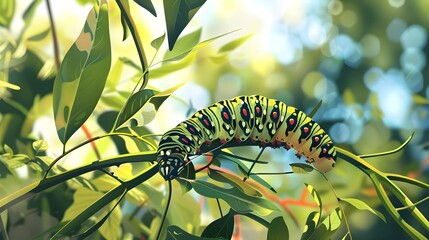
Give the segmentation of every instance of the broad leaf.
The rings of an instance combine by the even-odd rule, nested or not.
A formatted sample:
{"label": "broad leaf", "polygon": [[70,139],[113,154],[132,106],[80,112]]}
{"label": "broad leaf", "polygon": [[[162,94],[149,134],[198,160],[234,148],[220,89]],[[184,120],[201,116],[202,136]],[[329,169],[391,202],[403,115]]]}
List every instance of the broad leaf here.
{"label": "broad leaf", "polygon": [[231,239],[234,229],[234,211],[230,210],[227,215],[224,216],[210,223],[204,230],[201,235],[201,237],[207,237],[211,238],[222,237],[227,239]]}
{"label": "broad leaf", "polygon": [[208,173],[209,177],[210,177],[215,180],[218,181],[230,184],[232,186],[238,187],[244,193],[247,195],[257,197],[262,197],[262,194],[258,191],[245,182],[244,183],[243,179],[231,174],[224,172],[211,169],[209,169]]}
{"label": "broad leaf", "polygon": [[176,0],[172,1],[168,0],[163,0],[164,9],[168,36],[169,45],[169,49],[172,50],[179,36],[195,14],[206,1],[207,0]]}
{"label": "broad leaf", "polygon": [[154,90],[144,89],[133,94],[127,102],[123,109],[118,116],[118,117],[113,129],[116,129],[131,118],[134,115],[148,102],[154,104],[156,111],[164,101],[177,89],[184,84],[180,84],[168,89],[162,92],[158,92]]}
{"label": "broad leaf", "polygon": [[89,14],[85,23],[83,30],[75,42],[66,54],[60,67],[59,72],[55,80],[53,92],[54,104],[54,116],[58,135],[62,143],[65,144],[75,131],[83,124],[93,111],[102,93],[109,72],[111,61],[111,52],[108,19],[107,2],[103,0],[98,8],[94,7]]}
{"label": "broad leaf", "polygon": [[372,208],[364,202],[361,200],[353,198],[342,198],[339,200],[346,202],[350,204],[354,207],[359,210],[365,210],[369,211],[377,216],[386,223],[386,220],[383,214],[376,210]]}
{"label": "broad leaf", "polygon": [[279,217],[274,218],[271,222],[268,228],[267,239],[268,240],[288,240],[289,238],[289,232],[286,224],[284,221],[283,217],[279,216]]}
{"label": "broad leaf", "polygon": [[[244,175],[247,174],[248,170],[249,170],[248,167],[243,164],[240,160],[230,157],[223,155],[219,156],[214,156],[217,158],[221,161],[226,160],[235,163],[238,168]],[[267,182],[262,178],[257,175],[252,174],[248,177],[251,179],[255,181],[274,192],[276,192],[274,188]]]}
{"label": "broad leaf", "polygon": [[13,17],[15,10],[15,0],[1,0],[0,3],[0,26],[2,26],[8,28]]}
{"label": "broad leaf", "polygon": [[293,163],[289,164],[291,167],[293,172],[295,173],[306,174],[313,171],[315,169],[312,166],[304,163]]}
{"label": "broad leaf", "polygon": [[279,210],[273,203],[263,198],[249,196],[245,194],[237,188],[222,188],[215,185],[211,183],[206,182],[197,180],[189,181],[193,187],[196,192],[206,197],[211,198],[218,198],[222,199],[230,205],[236,212],[241,213],[248,213],[254,211],[261,215],[265,216],[273,212]]}
{"label": "broad leaf", "polygon": [[336,208],[333,212],[324,219],[322,223],[320,223],[314,232],[308,239],[314,240],[323,239],[330,239],[333,235],[339,228],[341,224],[342,218],[340,208]]}
{"label": "broad leaf", "polygon": [[136,3],[148,11],[154,16],[157,17],[157,14],[155,9],[153,5],[151,0],[134,0]]}
{"label": "broad leaf", "polygon": [[[84,194],[80,198],[75,198],[80,204],[74,208],[73,213],[71,209],[69,214],[65,213],[64,219],[69,219],[72,217],[70,221],[56,233],[53,237],[54,239],[65,236],[72,236],[76,231],[80,229],[82,223],[89,218],[119,197],[123,196],[127,189],[122,185],[120,185],[100,197],[100,195],[96,196]],[[88,207],[88,202],[94,202]],[[85,189],[84,187],[80,189]]]}
{"label": "broad leaf", "polygon": [[226,239],[221,237],[217,238],[208,238],[198,237],[190,234],[185,231],[179,227],[174,225],[167,227],[167,235],[166,240],[226,240]]}

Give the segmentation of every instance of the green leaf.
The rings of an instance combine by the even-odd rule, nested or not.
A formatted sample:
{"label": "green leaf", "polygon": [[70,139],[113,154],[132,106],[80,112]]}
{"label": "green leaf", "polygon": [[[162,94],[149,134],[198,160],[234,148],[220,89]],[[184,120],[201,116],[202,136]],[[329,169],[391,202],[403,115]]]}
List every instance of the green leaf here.
{"label": "green leaf", "polygon": [[340,200],[348,203],[354,207],[359,210],[365,210],[369,211],[377,216],[386,223],[386,220],[383,214],[376,210],[372,208],[364,202],[361,200],[353,198],[341,198]]}
{"label": "green leaf", "polygon": [[193,180],[196,178],[195,168],[192,162],[189,162],[186,166],[185,170],[184,170],[179,174],[179,178],[176,178],[176,180],[180,183],[182,190],[182,192],[183,194],[191,190],[192,189],[192,185],[187,181],[184,179],[188,179]]}
{"label": "green leaf", "polygon": [[291,167],[293,172],[296,173],[302,174],[306,174],[313,171],[315,169],[312,166],[304,163],[292,163],[288,165],[292,166]]}
{"label": "green leaf", "polygon": [[174,72],[185,68],[191,65],[195,62],[196,58],[196,54],[191,53],[182,59],[176,62],[169,62],[158,67],[150,71],[149,74],[152,80],[153,79],[163,77]]}
{"label": "green leaf", "polygon": [[66,54],[60,67],[59,72],[55,80],[53,92],[54,106],[54,116],[58,135],[62,143],[65,144],[74,132],[83,124],[93,111],[102,93],[109,72],[111,61],[111,51],[108,20],[107,2],[103,0],[98,8],[94,7],[88,16],[83,29],[81,33],[75,42]]}
{"label": "green leaf", "polygon": [[123,70],[123,62],[121,61],[116,61],[111,70],[108,76],[108,78],[106,84],[106,88],[108,92],[114,92],[116,89],[118,84],[119,84]]}
{"label": "green leaf", "polygon": [[37,152],[42,152],[47,150],[49,146],[48,145],[47,141],[43,140],[38,140],[32,143],[32,145],[33,149]]}
{"label": "green leaf", "polygon": [[198,237],[190,234],[185,231],[179,227],[174,225],[167,227],[167,235],[166,240],[227,240],[224,238],[220,237],[216,238],[212,238]]}
{"label": "green leaf", "polygon": [[[243,174],[244,175],[246,175],[249,169],[239,160],[232,157],[228,157],[228,156],[223,155],[221,156],[214,156],[217,158],[221,161],[226,160],[231,162],[234,163]],[[248,177],[251,179],[257,182],[268,189],[269,189],[274,192],[276,192],[274,188],[267,182],[262,178],[257,175],[252,174]]]}
{"label": "green leaf", "polygon": [[286,224],[283,218],[284,217],[279,216],[279,217],[274,218],[271,222],[268,228],[267,239],[268,240],[288,240],[289,238],[289,232]]}
{"label": "green leaf", "polygon": [[42,1],[43,0],[33,0],[32,2],[27,8],[24,12],[22,17],[23,17],[25,24],[25,26],[29,26],[30,24],[35,11],[38,6]]}
{"label": "green leaf", "polygon": [[245,182],[244,182],[242,178],[238,178],[237,176],[224,172],[212,169],[209,169],[208,174],[212,179],[222,182],[227,183],[238,188],[244,193],[247,195],[257,197],[262,197],[262,194],[258,191]]}
{"label": "green leaf", "polygon": [[244,42],[252,36],[252,34],[248,34],[248,35],[238,38],[228,43],[227,43],[220,48],[218,52],[221,53],[225,53],[234,50],[244,43]]}
{"label": "green leaf", "polygon": [[163,61],[176,61],[182,59],[188,55],[192,50],[193,48],[199,44],[201,36],[202,29],[200,28],[195,31],[188,34],[180,38],[177,42],[175,47],[171,50],[166,52],[163,58]]}
{"label": "green leaf", "polygon": [[134,0],[136,3],[148,11],[154,16],[157,17],[157,14],[155,9],[151,0]]}
{"label": "green leaf", "polygon": [[197,180],[188,180],[192,185],[195,191],[201,195],[211,198],[218,198],[222,199],[230,205],[236,212],[241,213],[248,213],[254,211],[261,215],[265,216],[269,214],[273,211],[278,211],[278,208],[271,202],[263,198],[249,196],[245,194],[240,190],[236,188],[222,188],[215,185],[211,183],[206,182]]}
{"label": "green leaf", "polygon": [[28,38],[28,41],[40,41],[42,40],[49,34],[51,29],[49,28],[47,28],[47,29],[39,33]]}
{"label": "green leaf", "polygon": [[134,61],[127,57],[119,57],[119,60],[123,62],[124,64],[129,66],[137,70],[137,71],[141,71],[141,69]]}
{"label": "green leaf", "polygon": [[234,229],[234,211],[230,210],[227,215],[224,216],[210,223],[204,230],[201,235],[201,237],[205,237],[212,238],[222,237],[226,239],[231,239]]}
{"label": "green leaf", "polygon": [[13,17],[15,10],[15,0],[1,0],[0,3],[0,26],[2,26],[8,28]]}
{"label": "green leaf", "polygon": [[321,106],[322,102],[322,101],[321,99],[318,103],[307,116],[311,118],[315,117],[314,116],[317,112]]}
{"label": "green leaf", "polygon": [[133,116],[148,102],[154,104],[156,111],[164,101],[177,89],[184,84],[180,84],[162,92],[158,92],[154,90],[144,89],[133,94],[127,102],[123,109],[120,113],[116,122],[113,129],[117,129],[119,127]]}
{"label": "green leaf", "polygon": [[316,228],[319,223],[320,219],[320,212],[314,211],[308,215],[304,228],[303,233],[301,240],[305,240],[310,238],[314,232]]}
{"label": "green leaf", "polygon": [[163,35],[155,39],[151,42],[151,46],[156,50],[158,50],[161,46],[165,39],[165,32]]}
{"label": "green leaf", "polygon": [[179,36],[195,14],[206,1],[207,0],[179,0],[173,1],[167,0],[163,0],[165,16],[168,35],[169,49],[172,50]]}
{"label": "green leaf", "polygon": [[30,168],[37,172],[42,172],[42,167],[38,164],[35,162],[29,162],[28,165]]}
{"label": "green leaf", "polygon": [[306,184],[305,184],[312,197],[316,203],[319,207],[319,213],[322,214],[322,203],[321,198],[317,191],[316,190],[312,185]]}
{"label": "green leaf", "polygon": [[[85,188],[81,188],[75,193],[75,202],[72,204],[73,208],[70,207],[66,212],[64,216],[63,220],[67,220],[71,219],[66,225],[57,232],[55,234],[52,238],[54,239],[65,236],[71,236],[75,234],[77,230],[79,230],[83,222],[88,219],[100,210],[109,204],[117,198],[122,196],[126,192],[126,188],[122,185],[120,185],[100,197],[100,193],[94,192],[88,195],[88,190]],[[78,191],[83,194],[79,194],[79,197],[76,197]],[[87,205],[92,202],[90,206]]]}
{"label": "green leaf", "polygon": [[335,210],[331,212],[331,214],[326,217],[321,224],[318,225],[318,226],[314,232],[308,239],[314,240],[323,239],[330,239],[333,235],[339,228],[341,224],[342,218],[340,208],[336,208]]}

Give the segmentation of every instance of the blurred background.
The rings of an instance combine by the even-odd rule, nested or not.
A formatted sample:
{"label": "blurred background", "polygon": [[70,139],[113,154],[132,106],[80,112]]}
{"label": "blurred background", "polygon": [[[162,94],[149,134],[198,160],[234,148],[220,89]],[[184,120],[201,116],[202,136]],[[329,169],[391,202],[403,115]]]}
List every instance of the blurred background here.
{"label": "blurred background", "polygon": [[[308,113],[323,99],[323,103],[314,118],[329,134],[336,145],[358,154],[363,154],[386,151],[397,147],[414,132],[414,137],[404,150],[396,154],[367,160],[382,171],[403,174],[428,183],[429,157],[429,69],[426,64],[429,53],[428,35],[429,25],[429,2],[423,0],[343,1],[330,0],[310,1],[219,0],[206,2],[193,19],[182,35],[202,29],[201,41],[236,30],[206,46],[177,63],[182,65],[168,74],[159,73],[164,64],[158,63],[167,49],[166,42],[154,60],[148,88],[163,90],[181,83],[186,83],[169,98],[156,113],[152,107],[144,108],[138,121],[154,133],[163,133],[188,117],[196,111],[220,100],[247,94],[259,94],[283,101]],[[403,232],[384,211],[368,178],[340,159],[336,168],[327,175],[340,197],[353,197],[361,199],[387,215],[388,225],[369,213],[355,211],[351,208],[345,208],[354,239],[407,239]],[[125,99],[121,92],[129,93],[138,78],[136,70],[124,58],[138,63],[138,56],[130,37],[122,43],[122,30],[119,19],[119,11],[113,0],[109,2],[113,59],[112,66],[117,66],[108,77],[112,82],[120,68],[118,91],[105,91],[94,115],[87,122],[94,136],[104,132],[97,122],[97,117],[108,110],[119,110]],[[291,211],[284,215],[293,237],[298,238],[309,211],[315,210],[287,200],[301,198],[306,190],[303,182],[311,184],[322,194],[328,211],[335,208],[336,198],[320,174],[271,176],[266,178],[279,193],[279,203]],[[55,74],[51,35],[35,41],[31,37],[45,32],[49,27],[46,8],[43,2],[36,10],[34,17],[14,55],[18,64],[21,54],[31,50],[41,61],[39,75],[49,80]],[[64,55],[79,33],[91,7],[90,1],[51,1],[60,44],[60,53]],[[47,140],[49,144],[48,155],[57,156],[61,154],[61,145],[57,137],[48,94],[35,113],[29,133]],[[157,19],[130,1],[150,60],[156,51],[150,47],[150,41],[166,32],[161,0],[155,0],[154,4],[158,14]],[[296,158],[293,151],[275,150],[265,152],[262,158],[272,163],[263,171],[290,171],[289,162],[304,162]],[[0,29],[4,39],[16,39],[22,34],[25,23],[21,16],[31,2],[19,0],[10,29]],[[243,219],[243,239],[262,239],[265,235],[264,229],[255,226],[254,222]],[[243,36],[250,36],[242,45],[227,54],[218,51],[227,42]],[[203,224],[212,221],[217,206],[207,199],[203,209]],[[258,148],[247,147],[236,149],[237,153],[250,158],[257,156]],[[417,202],[428,194],[413,188],[405,188],[405,192]],[[113,143],[107,140],[99,145],[103,154],[114,154]],[[86,136],[78,132],[72,139],[70,146],[81,141]],[[82,161],[92,156],[90,147],[76,154],[85,156]],[[64,165],[71,167],[81,162],[65,160]],[[429,209],[428,203],[423,203],[421,209]]]}

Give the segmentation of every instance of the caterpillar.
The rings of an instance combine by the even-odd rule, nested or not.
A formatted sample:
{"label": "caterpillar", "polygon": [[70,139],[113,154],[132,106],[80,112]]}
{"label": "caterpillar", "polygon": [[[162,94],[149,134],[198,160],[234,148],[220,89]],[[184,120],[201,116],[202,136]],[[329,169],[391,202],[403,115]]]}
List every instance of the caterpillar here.
{"label": "caterpillar", "polygon": [[294,148],[297,152],[298,157],[305,156],[307,162],[312,164],[321,171],[325,172],[329,171],[335,166],[336,158],[336,151],[331,139],[321,127],[303,112],[278,100],[268,98],[258,95],[239,96],[229,100],[223,100],[215,103],[207,108],[198,111],[191,117],[165,133],[161,138],[157,151],[158,155],[159,172],[165,180],[171,180],[177,177],[184,169],[189,160],[189,156],[199,155],[206,152],[223,147],[250,145],[275,148],[283,147],[287,149]]}

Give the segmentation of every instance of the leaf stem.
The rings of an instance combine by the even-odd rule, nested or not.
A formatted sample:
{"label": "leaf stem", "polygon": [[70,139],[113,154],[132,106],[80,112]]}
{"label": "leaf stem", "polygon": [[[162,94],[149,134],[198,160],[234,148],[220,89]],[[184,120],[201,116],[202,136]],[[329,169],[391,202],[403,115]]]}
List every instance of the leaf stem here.
{"label": "leaf stem", "polygon": [[167,203],[163,217],[157,234],[156,240],[159,240],[160,235],[162,231],[163,225],[165,222],[167,215],[169,206],[171,201],[172,193],[172,187],[171,180],[168,180],[168,198]]}

